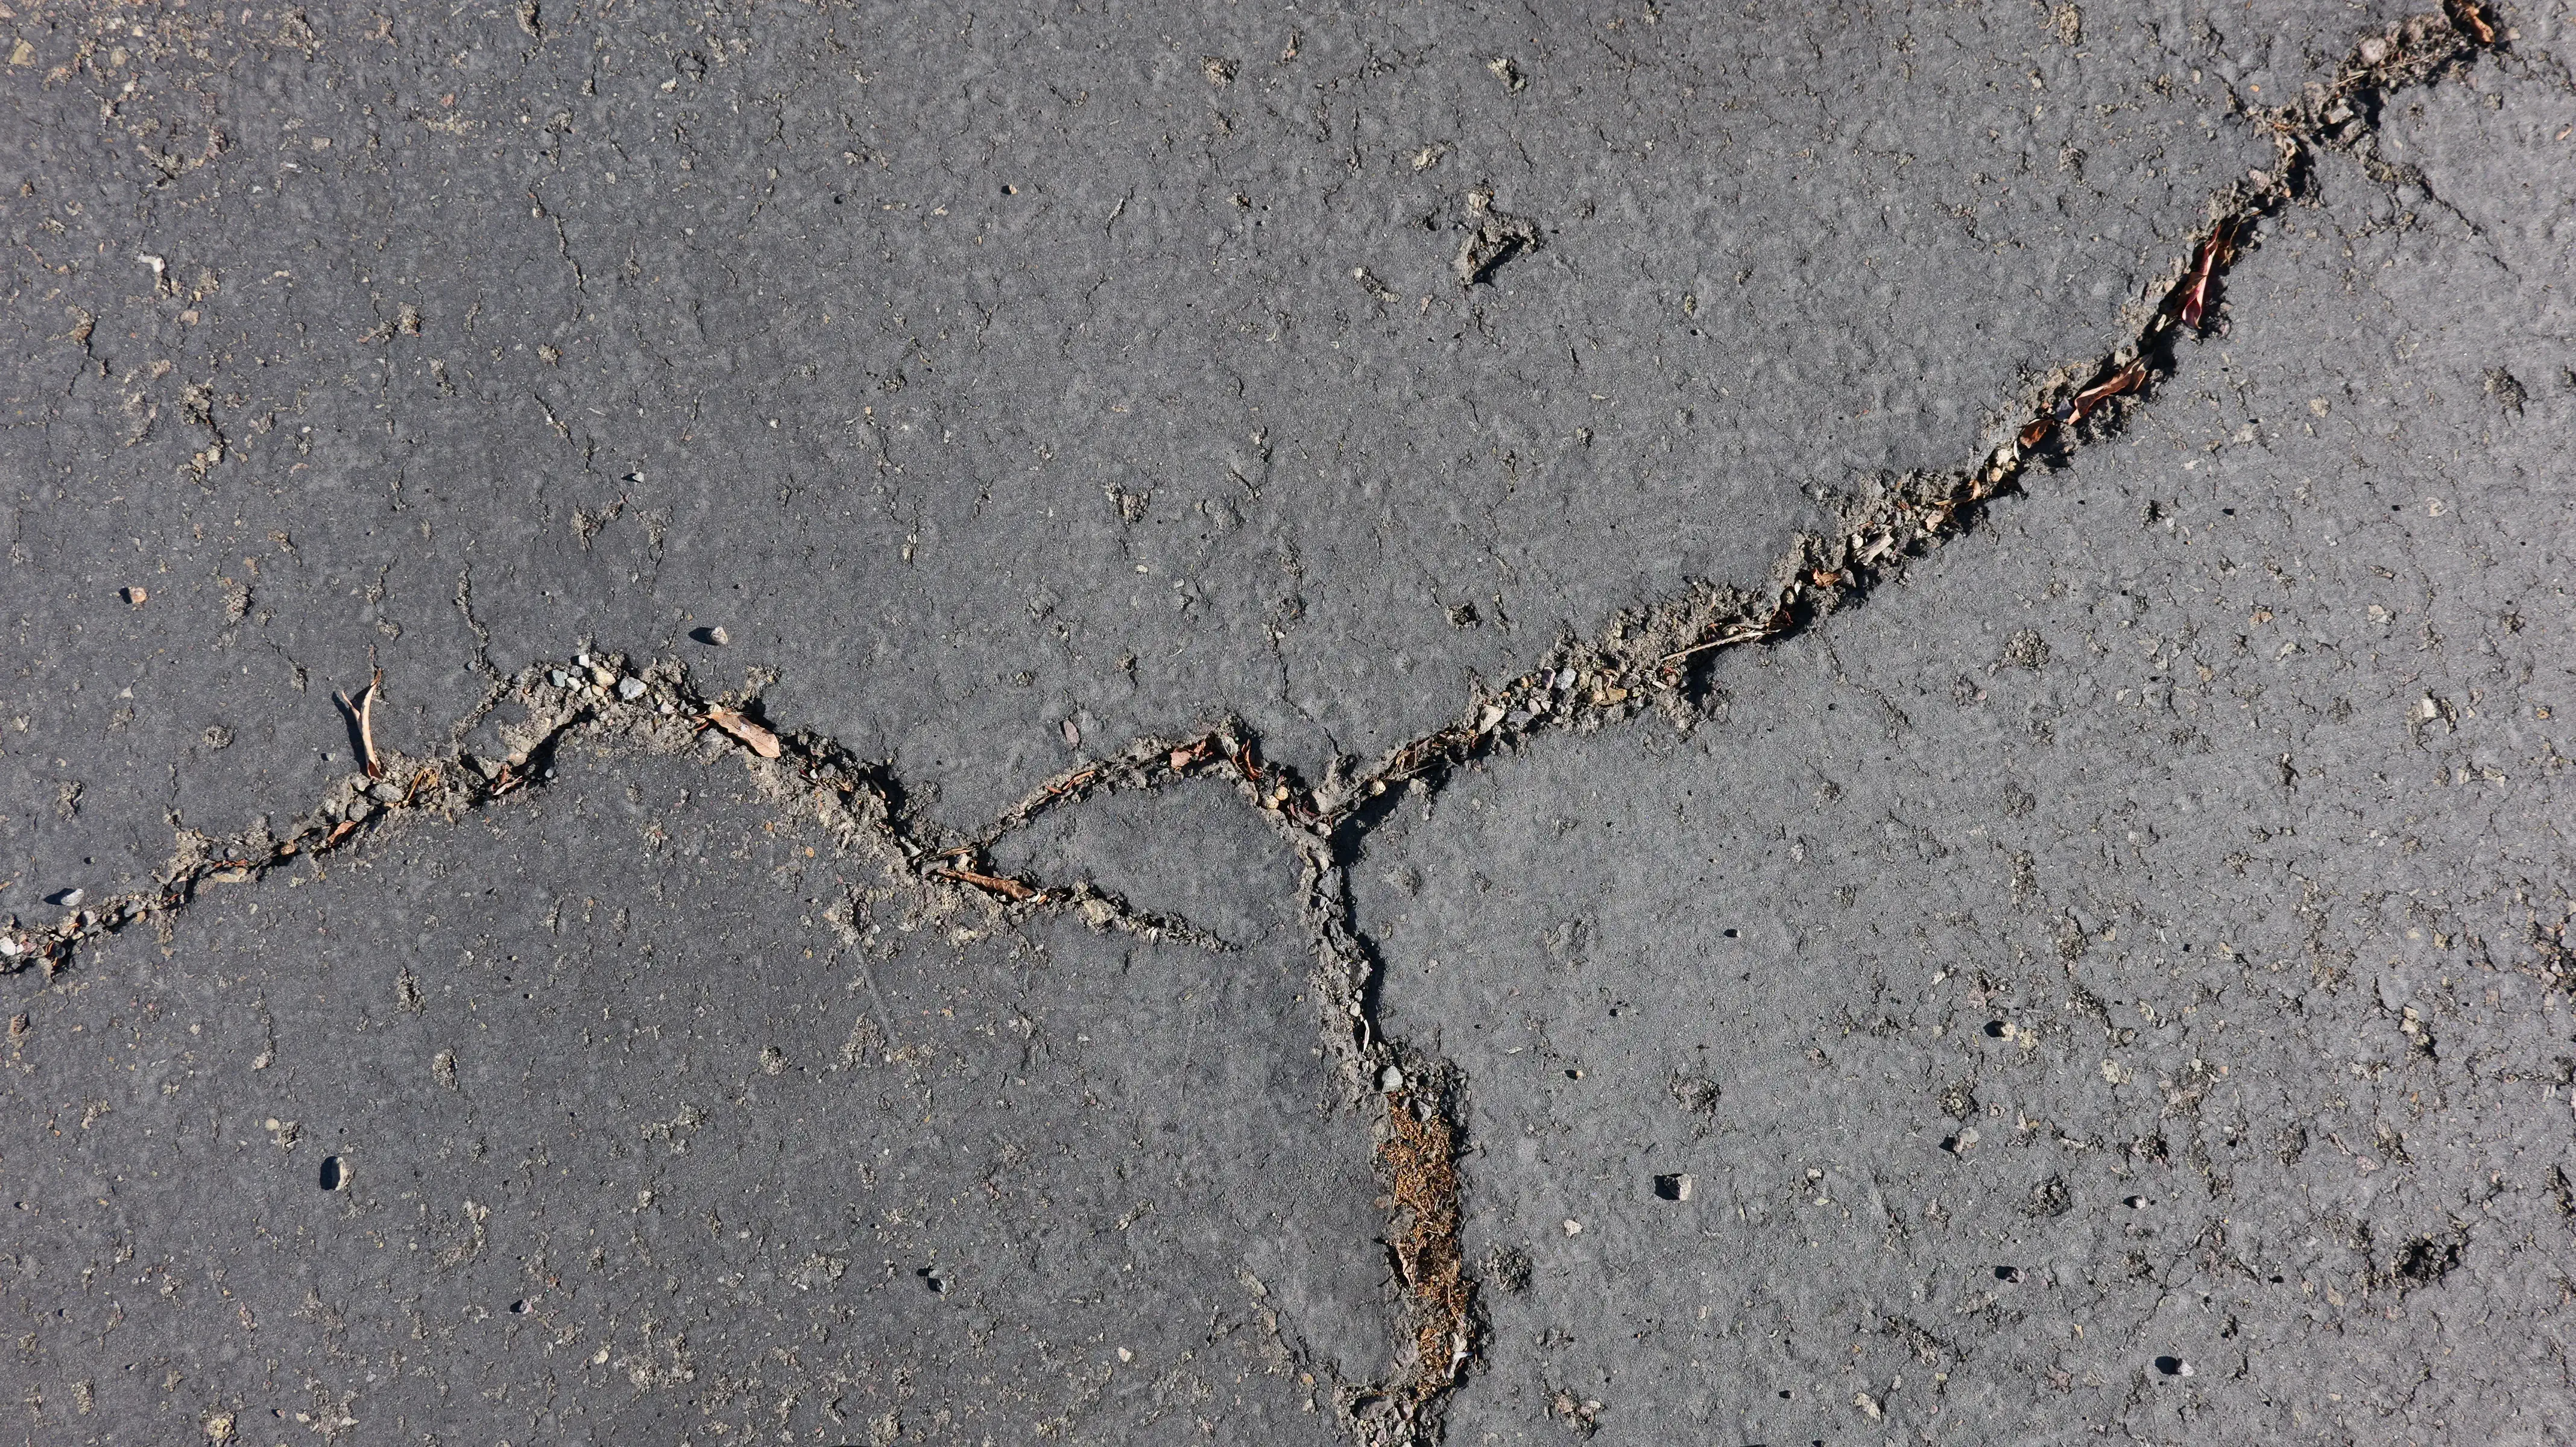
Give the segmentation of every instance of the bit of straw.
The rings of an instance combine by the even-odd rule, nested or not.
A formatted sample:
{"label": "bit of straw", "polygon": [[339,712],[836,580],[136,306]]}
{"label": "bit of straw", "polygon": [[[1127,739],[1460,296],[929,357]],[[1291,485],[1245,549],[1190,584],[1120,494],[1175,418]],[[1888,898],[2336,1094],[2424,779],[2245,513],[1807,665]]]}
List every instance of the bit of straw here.
{"label": "bit of straw", "polygon": [[937,871],[943,875],[1004,896],[1014,901],[1036,897],[1041,891],[1019,880],[978,872],[959,865]]}
{"label": "bit of straw", "polygon": [[380,779],[383,775],[382,763],[372,736],[372,703],[381,687],[381,669],[377,669],[355,703],[344,694],[339,696],[339,701],[357,723],[363,754],[364,771],[369,779]]}
{"label": "bit of straw", "polygon": [[780,740],[773,732],[735,711],[718,705],[707,709],[706,721],[734,737],[764,759],[778,759],[781,754]]}

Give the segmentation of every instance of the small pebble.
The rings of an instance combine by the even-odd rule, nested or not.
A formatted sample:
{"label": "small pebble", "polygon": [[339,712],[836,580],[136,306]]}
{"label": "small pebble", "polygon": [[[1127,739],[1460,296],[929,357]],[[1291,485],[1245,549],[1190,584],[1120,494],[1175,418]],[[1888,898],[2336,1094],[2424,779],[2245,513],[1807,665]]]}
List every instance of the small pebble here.
{"label": "small pebble", "polygon": [[568,686],[571,681],[570,676],[561,669],[550,670],[549,679],[552,685],[559,688]]}
{"label": "small pebble", "polygon": [[0,958],[13,958],[21,952],[21,948],[14,938],[0,937]]}
{"label": "small pebble", "polygon": [[389,803],[401,801],[405,794],[404,789],[398,784],[389,780],[376,783],[370,791],[374,799]]}
{"label": "small pebble", "polygon": [[707,630],[707,641],[716,646],[726,646],[729,642],[729,636],[726,630],[720,625]]}
{"label": "small pebble", "polygon": [[78,908],[85,898],[85,889],[75,887],[62,892],[55,896],[55,902],[66,908]]}
{"label": "small pebble", "polygon": [[616,685],[618,695],[623,700],[632,702],[646,691],[646,686],[642,680],[630,677],[619,680]]}
{"label": "small pebble", "polygon": [[600,665],[592,664],[589,668],[589,675],[592,682],[599,687],[606,688],[617,682],[617,675]]}
{"label": "small pebble", "polygon": [[1382,1091],[1394,1091],[1399,1089],[1405,1084],[1405,1076],[1399,1067],[1390,1065],[1382,1072],[1380,1084]]}

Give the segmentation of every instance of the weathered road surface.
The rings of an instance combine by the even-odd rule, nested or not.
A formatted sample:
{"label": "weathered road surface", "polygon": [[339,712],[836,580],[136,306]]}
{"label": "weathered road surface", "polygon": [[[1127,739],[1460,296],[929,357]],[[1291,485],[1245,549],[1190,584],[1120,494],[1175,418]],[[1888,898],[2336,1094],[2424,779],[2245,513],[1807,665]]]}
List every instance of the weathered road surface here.
{"label": "weathered road surface", "polygon": [[2,16],[7,697],[0,700],[0,1384],[26,1442],[1513,1442],[2556,1441],[2576,1433],[2565,1302],[2576,1251],[2569,428],[2576,419],[2576,94],[2564,17],[2535,5],[2058,6],[953,12],[837,7],[13,5]]}

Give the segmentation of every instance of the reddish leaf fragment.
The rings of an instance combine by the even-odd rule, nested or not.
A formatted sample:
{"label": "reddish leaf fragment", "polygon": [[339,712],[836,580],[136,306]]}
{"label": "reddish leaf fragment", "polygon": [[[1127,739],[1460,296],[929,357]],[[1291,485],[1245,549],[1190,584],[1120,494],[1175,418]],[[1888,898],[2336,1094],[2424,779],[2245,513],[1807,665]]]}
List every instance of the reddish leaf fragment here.
{"label": "reddish leaf fragment", "polygon": [[725,731],[764,759],[778,759],[781,754],[781,744],[773,732],[736,711],[719,706],[709,708],[705,716],[707,722]]}
{"label": "reddish leaf fragment", "polygon": [[2051,419],[2043,418],[2033,422],[2018,435],[2017,441],[2019,446],[2026,449],[2036,446],[2053,430],[2055,424]]}
{"label": "reddish leaf fragment", "polygon": [[2129,366],[2116,373],[2112,377],[2081,393],[2073,401],[2073,417],[2079,422],[2103,402],[2136,388],[2143,383],[2146,373],[2143,363],[2133,361]]}
{"label": "reddish leaf fragment", "polygon": [[2217,267],[2226,263],[2232,255],[2232,226],[2223,222],[2202,245],[2193,277],[2186,291],[2180,318],[2184,325],[2196,329],[2204,316],[2210,287]]}

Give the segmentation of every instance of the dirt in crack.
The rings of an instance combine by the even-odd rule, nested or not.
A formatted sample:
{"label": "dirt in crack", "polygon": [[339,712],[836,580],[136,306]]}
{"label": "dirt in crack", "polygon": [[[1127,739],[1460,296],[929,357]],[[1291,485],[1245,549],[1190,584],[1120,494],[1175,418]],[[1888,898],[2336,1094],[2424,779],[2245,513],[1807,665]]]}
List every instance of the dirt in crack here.
{"label": "dirt in crack", "polygon": [[1457,1132],[1447,1105],[1429,1090],[1401,1087],[1386,1093],[1383,1131],[1377,1154],[1387,1184],[1395,1223],[1389,1244],[1405,1293],[1412,1359],[1385,1391],[1385,1399],[1403,1423],[1411,1425],[1448,1390],[1471,1358],[1475,1342],[1474,1285],[1465,1268],[1462,1249],[1463,1191],[1457,1168]]}

